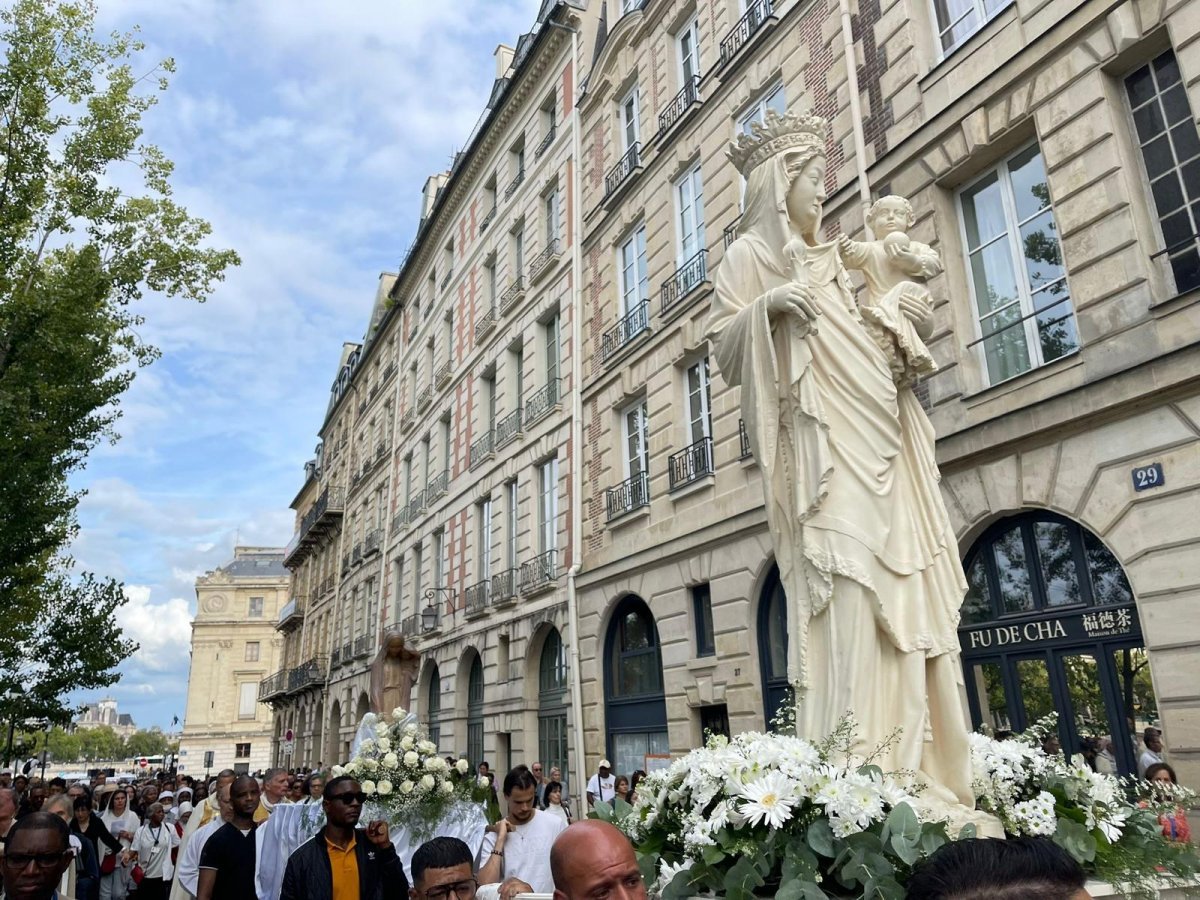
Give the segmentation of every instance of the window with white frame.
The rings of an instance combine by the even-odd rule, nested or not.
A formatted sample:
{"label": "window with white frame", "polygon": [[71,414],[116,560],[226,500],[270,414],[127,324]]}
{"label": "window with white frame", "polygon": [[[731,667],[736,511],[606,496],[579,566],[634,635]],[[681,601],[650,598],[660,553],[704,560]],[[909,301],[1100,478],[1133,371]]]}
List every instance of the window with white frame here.
{"label": "window with white frame", "polygon": [[1132,115],[1135,134],[1140,150],[1163,241],[1163,254],[1169,264],[1177,294],[1200,287],[1200,157],[1200,139],[1174,53],[1168,50],[1129,75],[1124,81]]}
{"label": "window with white frame", "polygon": [[432,539],[433,567],[433,586],[440,587],[445,586],[445,534],[442,528],[433,533]]}
{"label": "window with white frame", "polygon": [[560,362],[561,318],[560,313],[556,311],[546,322],[544,326],[546,371],[548,385],[556,382],[560,376]]}
{"label": "window with white frame", "polygon": [[636,84],[622,101],[620,105],[620,122],[622,141],[622,150],[627,153],[640,139],[639,105],[638,96],[638,89]]}
{"label": "window with white frame", "polygon": [[538,513],[539,553],[543,554],[556,549],[557,535],[558,500],[558,458],[554,457],[538,466],[538,490],[539,494]]}
{"label": "window with white frame", "polygon": [[514,266],[513,273],[510,277],[509,282],[511,284],[521,277],[524,265],[524,225],[520,224],[512,233],[512,240],[513,262]]}
{"label": "window with white frame", "polygon": [[491,578],[492,539],[491,523],[492,517],[492,505],[491,498],[487,497],[477,505],[477,569],[479,581],[484,581]]}
{"label": "window with white frame", "polygon": [[245,645],[245,653],[244,660],[247,662],[256,662],[260,661],[260,642],[256,641],[248,641]]}
{"label": "window with white frame", "polygon": [[423,549],[422,545],[419,541],[413,548],[413,583],[414,603],[415,611],[418,612],[422,609],[423,596]]}
{"label": "window with white frame", "polygon": [[547,193],[543,199],[543,208],[545,224],[545,232],[546,246],[550,247],[559,238],[559,197],[557,188]]}
{"label": "window with white frame", "polygon": [[622,411],[624,439],[624,458],[626,477],[634,477],[648,470],[648,424],[647,401],[643,398]]}
{"label": "window with white frame", "polygon": [[618,262],[620,270],[621,315],[628,315],[649,297],[648,269],[646,255],[646,226],[641,224],[620,247],[618,253]]}
{"label": "window with white frame", "polygon": [[693,444],[712,436],[710,406],[710,377],[708,357],[704,357],[686,370],[686,382],[689,443]]}
{"label": "window with white frame", "polygon": [[751,126],[755,123],[763,123],[767,109],[773,109],[782,116],[786,111],[786,102],[783,84],[780,82],[775,84],[762,93],[758,99],[744,112],[739,120],[739,130],[746,134],[751,134]]}
{"label": "window with white frame", "polygon": [[239,698],[238,715],[239,719],[252,719],[256,716],[258,685],[253,682],[244,682],[239,685]]}
{"label": "window with white frame", "polygon": [[676,41],[680,70],[680,86],[686,90],[701,74],[699,54],[699,17],[693,17],[676,35]]}
{"label": "window with white frame", "polygon": [[518,543],[519,509],[518,481],[514,478],[506,484],[507,497],[506,510],[508,519],[506,532],[506,552],[508,568],[515,569],[518,564]]}
{"label": "window with white frame", "polygon": [[1063,356],[1078,347],[1078,336],[1040,147],[1034,143],[1000,162],[958,193],[971,293],[979,326],[979,345],[989,383],[994,384]]}
{"label": "window with white frame", "polygon": [[978,30],[998,13],[1011,4],[1013,0],[931,0],[938,34],[940,52],[944,57]]}
{"label": "window with white frame", "polygon": [[681,267],[706,247],[703,202],[703,188],[700,164],[697,163],[674,184],[677,215],[678,249],[677,265]]}
{"label": "window with white frame", "polygon": [[264,609],[265,599],[262,597],[252,597],[249,599],[248,612],[248,618],[262,618],[264,614]]}

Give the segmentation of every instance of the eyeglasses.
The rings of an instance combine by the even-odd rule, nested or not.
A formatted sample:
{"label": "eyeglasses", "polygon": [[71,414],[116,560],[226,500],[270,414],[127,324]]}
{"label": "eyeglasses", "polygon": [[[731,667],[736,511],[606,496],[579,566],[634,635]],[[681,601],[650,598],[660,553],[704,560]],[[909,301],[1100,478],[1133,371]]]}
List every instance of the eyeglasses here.
{"label": "eyeglasses", "polygon": [[345,792],[335,795],[326,795],[325,799],[331,802],[341,802],[347,805],[356,802],[361,805],[367,801],[367,794],[361,791],[357,792]]}
{"label": "eyeglasses", "polygon": [[4,858],[4,864],[10,866],[17,870],[24,870],[32,862],[40,869],[51,869],[60,863],[66,854],[62,853],[38,854],[21,854],[9,853]]}
{"label": "eyeglasses", "polygon": [[469,900],[475,896],[478,883],[474,878],[451,884],[437,886],[423,892],[427,900],[446,900],[451,893],[459,900]]}

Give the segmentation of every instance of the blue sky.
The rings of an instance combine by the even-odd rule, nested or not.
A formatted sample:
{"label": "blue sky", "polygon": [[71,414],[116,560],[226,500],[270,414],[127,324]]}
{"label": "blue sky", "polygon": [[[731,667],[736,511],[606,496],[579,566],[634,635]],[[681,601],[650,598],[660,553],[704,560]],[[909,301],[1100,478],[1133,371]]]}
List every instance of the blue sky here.
{"label": "blue sky", "polygon": [[81,531],[72,549],[82,568],[123,579],[130,602],[119,614],[120,624],[142,649],[122,666],[119,685],[73,698],[84,702],[108,693],[143,727],[183,719],[195,577],[230,560],[234,543],[283,546],[291,537],[292,515],[287,506],[301,484],[303,462],[311,455],[343,340],[361,339],[380,270],[394,269],[414,233],[424,178],[444,168],[481,113],[495,74],[495,44],[511,43],[535,21],[539,0],[340,0],[100,0],[101,31],[141,25],[148,60],[174,56],[178,73],[147,121],[147,136],[176,161],[175,194],[192,212],[213,222],[215,244],[237,248],[244,262],[203,306],[149,296],[141,305],[144,337],[163,351],[161,360],[140,373],[122,403],[121,441],[99,448],[74,483],[88,492],[79,509]]}

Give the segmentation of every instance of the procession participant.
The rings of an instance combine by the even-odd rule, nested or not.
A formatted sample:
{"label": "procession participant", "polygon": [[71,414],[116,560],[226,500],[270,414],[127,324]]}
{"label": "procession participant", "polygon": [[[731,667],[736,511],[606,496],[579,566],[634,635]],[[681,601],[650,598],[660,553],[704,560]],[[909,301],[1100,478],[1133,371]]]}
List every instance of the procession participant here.
{"label": "procession participant", "polygon": [[571,814],[569,809],[562,801],[562,785],[556,781],[551,781],[546,785],[544,811],[561,819],[565,825],[569,825],[571,821]]}
{"label": "procession participant", "polygon": [[983,897],[1007,900],[1034,898],[1041,900],[1086,900],[1091,897],[1085,888],[1086,875],[1075,859],[1049,839],[1040,836],[1002,839],[969,839],[950,841],[916,867],[907,884],[907,900],[971,900]]}
{"label": "procession participant", "polygon": [[[69,836],[69,844],[73,862],[64,873],[60,883],[59,892],[64,897],[73,897],[79,900],[92,900],[99,892],[99,867],[95,851],[91,842],[71,832]],[[44,807],[45,811],[57,817],[70,827],[73,820],[73,801],[64,793],[49,798]]]}
{"label": "procession participant", "polygon": [[592,819],[577,822],[566,828],[554,843],[550,856],[555,900],[584,900],[602,896],[607,900],[646,900],[647,893],[633,848],[628,838],[610,823]]}
{"label": "procession participant", "polygon": [[[210,792],[202,783],[195,789],[194,810],[181,839],[179,853],[182,857],[191,838],[200,828],[214,821],[222,822],[221,805],[218,799],[219,790],[213,788]],[[235,776],[233,769],[222,769],[215,779],[215,787],[231,785]],[[172,884],[170,900],[184,900],[186,894],[178,878]],[[202,803],[200,795],[203,790],[205,794]]]}
{"label": "procession participant", "polygon": [[139,829],[129,852],[130,859],[134,859],[143,870],[143,878],[137,889],[138,900],[166,900],[174,871],[171,850],[177,845],[178,837],[173,826],[165,823],[165,809],[161,801],[150,805],[147,810],[147,820]]}
{"label": "procession participant", "polygon": [[63,874],[73,862],[69,849],[69,829],[61,819],[49,813],[32,813],[14,825],[8,836],[7,852],[0,866],[5,897],[11,900],[58,900],[57,889]]}
{"label": "procession participant", "polygon": [[16,792],[11,788],[0,788],[0,854],[2,854],[6,838],[15,820],[18,802]]}
{"label": "procession participant", "polygon": [[290,779],[288,771],[283,768],[270,768],[265,773],[262,782],[260,805],[254,816],[256,823],[262,824],[269,817],[275,806],[290,802],[287,795],[289,789]]}
{"label": "procession participant", "polygon": [[413,885],[410,895],[411,900],[448,900],[452,896],[458,900],[473,900],[480,887],[473,874],[471,850],[462,839],[446,836],[439,836],[421,845],[413,855],[410,866],[413,878]]}
{"label": "procession participant", "polygon": [[[108,794],[109,802],[108,808],[101,814],[101,821],[104,828],[120,842],[123,851],[128,849],[140,825],[140,821],[135,813],[128,808],[128,796],[124,791],[116,790]],[[129,889],[130,871],[121,858],[120,854],[113,853],[106,844],[100,855],[101,861],[100,900],[123,900]]]}
{"label": "procession participant", "polygon": [[508,811],[506,817],[487,827],[477,861],[478,879],[481,884],[501,882],[500,900],[510,900],[517,893],[525,892],[523,888],[517,889],[516,883],[521,882],[531,886],[534,893],[548,893],[554,888],[549,863],[550,849],[555,839],[567,827],[561,818],[539,810],[535,807],[536,779],[526,766],[518,766],[509,772],[504,781],[503,789]]}
{"label": "procession participant", "polygon": [[404,900],[410,892],[402,864],[390,839],[386,821],[372,821],[365,830],[356,829],[366,797],[356,779],[348,776],[332,778],[322,802],[327,821],[321,830],[292,853],[286,865],[280,900]]}
{"label": "procession participant", "polygon": [[201,900],[258,900],[255,885],[257,825],[253,819],[260,802],[260,790],[257,780],[246,774],[235,779],[230,790],[233,818],[209,837],[200,856],[197,898]]}
{"label": "procession participant", "polygon": [[320,803],[324,790],[324,780],[319,772],[312,772],[304,779],[302,791],[303,795],[302,803]]}
{"label": "procession participant", "polygon": [[199,861],[205,845],[210,836],[227,822],[232,821],[233,813],[229,785],[218,789],[215,795],[218,799],[220,812],[217,817],[195,832],[185,846],[181,846],[178,851],[176,874],[172,887],[172,895],[178,890],[180,897],[195,897],[198,891]]}
{"label": "procession participant", "polygon": [[101,857],[101,845],[108,847],[112,853],[119,854],[124,850],[118,839],[108,831],[100,819],[94,814],[90,803],[86,797],[76,797],[72,804],[73,819],[70,824],[71,832],[88,840],[99,864]]}

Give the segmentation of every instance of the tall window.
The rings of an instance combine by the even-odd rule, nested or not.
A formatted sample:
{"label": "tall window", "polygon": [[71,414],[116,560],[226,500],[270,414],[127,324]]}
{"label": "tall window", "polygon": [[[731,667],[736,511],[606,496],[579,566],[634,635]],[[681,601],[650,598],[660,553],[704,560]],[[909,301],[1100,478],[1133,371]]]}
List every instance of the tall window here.
{"label": "tall window", "polygon": [[253,682],[244,682],[239,685],[239,702],[238,713],[239,719],[253,719],[256,715],[258,688],[257,684]]}
{"label": "tall window", "polygon": [[538,466],[538,478],[539,502],[538,509],[539,553],[545,553],[556,549],[558,506],[558,461],[556,456]]}
{"label": "tall window", "polygon": [[413,549],[413,569],[414,611],[419,613],[422,607],[423,581],[422,577],[423,573],[423,546],[418,542]]}
{"label": "tall window", "polygon": [[413,458],[411,453],[404,458],[403,464],[404,498],[405,506],[409,503],[412,495],[413,475]]}
{"label": "tall window", "polygon": [[702,177],[699,163],[698,163],[675,184],[675,195],[678,218],[677,220],[679,241],[678,265],[682,265],[705,247],[705,238]]}
{"label": "tall window", "polygon": [[561,318],[560,313],[556,311],[546,322],[544,328],[546,369],[548,385],[554,382],[560,377],[560,358]]}
{"label": "tall window", "polygon": [[519,509],[518,481],[514,478],[506,484],[507,500],[507,514],[508,518],[506,540],[507,544],[506,553],[508,568],[513,569],[518,566],[518,543]]}
{"label": "tall window", "polygon": [[969,279],[980,326],[980,345],[990,383],[995,383],[1058,358],[1078,347],[1078,339],[1041,152],[1035,144],[1010,156],[960,192],[959,198],[968,257]]}
{"label": "tall window", "polygon": [[538,756],[547,772],[557,765],[565,774],[567,770],[567,739],[566,696],[567,680],[566,657],[558,629],[552,629],[545,638],[539,660],[538,737]]}
{"label": "tall window", "polygon": [[1013,0],[932,0],[942,55],[947,54],[974,33],[999,12],[1010,4]]}
{"label": "tall window", "polygon": [[248,612],[248,618],[262,618],[264,613],[264,597],[252,597],[249,599]]}
{"label": "tall window", "polygon": [[676,38],[680,67],[681,87],[685,88],[692,84],[694,78],[701,74],[701,70],[699,58],[699,30],[698,17],[695,17],[682,29],[677,33]]}
{"label": "tall window", "polygon": [[495,371],[490,371],[482,376],[480,384],[482,389],[481,410],[483,417],[483,422],[487,430],[494,427],[496,412],[496,386]]}
{"label": "tall window", "polygon": [[1200,140],[1174,54],[1170,49],[1127,77],[1125,83],[1143,163],[1150,186],[1166,252],[1175,282],[1176,291],[1182,293],[1200,286],[1200,245]]}
{"label": "tall window", "polygon": [[467,755],[473,766],[477,767],[483,759],[483,719],[484,685],[482,664],[479,655],[475,654],[469,671],[467,705]]}
{"label": "tall window", "polygon": [[523,405],[524,361],[524,350],[523,346],[519,346],[513,349],[513,360],[514,398],[513,409],[520,409]]}
{"label": "tall window", "polygon": [[491,497],[480,502],[477,507],[477,550],[478,554],[477,561],[478,577],[480,581],[491,579],[492,534],[491,529],[492,507]]}
{"label": "tall window", "polygon": [[639,104],[637,86],[635,85],[628,95],[623,99],[620,105],[620,122],[623,151],[627,151],[640,140]]}
{"label": "tall window", "polygon": [[245,651],[244,660],[247,662],[258,662],[260,659],[260,642],[256,641],[248,641],[245,645]]}
{"label": "tall window", "polygon": [[451,454],[451,422],[448,415],[440,421],[440,442],[442,450],[442,469],[447,472],[450,468]]}
{"label": "tall window", "polygon": [[622,315],[627,315],[636,309],[642,301],[649,298],[648,269],[646,255],[646,227],[642,225],[621,245],[618,253],[620,270],[620,286],[622,306]]}
{"label": "tall window", "polygon": [[715,641],[712,614],[711,589],[708,583],[696,585],[691,589],[696,637],[696,656],[710,656],[715,654]]}
{"label": "tall window", "polygon": [[546,194],[543,200],[543,208],[544,214],[546,247],[550,246],[559,238],[559,200],[557,188]]}
{"label": "tall window", "polygon": [[484,265],[484,279],[486,307],[490,309],[494,308],[498,299],[498,295],[496,269],[496,264],[494,259],[489,259]]}
{"label": "tall window", "polygon": [[520,226],[512,232],[512,245],[513,251],[514,273],[510,278],[510,283],[514,282],[520,277],[524,267],[524,226]]}
{"label": "tall window", "polygon": [[615,763],[615,771],[624,772],[644,767],[645,754],[667,754],[669,746],[659,637],[653,615],[641,598],[630,595],[618,604],[606,635],[604,659],[605,675],[606,722],[608,729],[608,755]]}
{"label": "tall window", "polygon": [[433,533],[432,542],[433,564],[433,586],[440,587],[445,585],[444,570],[444,562],[445,545],[444,530],[440,529]]}
{"label": "tall window", "polygon": [[398,556],[393,560],[392,571],[392,593],[393,615],[394,622],[399,623],[404,614],[403,606],[404,561],[403,556]]}
{"label": "tall window", "polygon": [[432,444],[430,435],[426,434],[423,438],[421,447],[423,468],[424,481],[426,485],[434,473],[432,471]]}
{"label": "tall window", "polygon": [[765,91],[753,105],[745,111],[739,120],[739,128],[743,133],[750,134],[752,125],[763,122],[767,109],[773,109],[782,116],[786,111],[786,102],[783,84],[779,83]]}
{"label": "tall window", "polygon": [[709,360],[705,357],[687,369],[686,380],[689,438],[693,444],[711,436],[710,389]]}
{"label": "tall window", "polygon": [[646,399],[642,399],[624,410],[622,414],[624,429],[626,476],[632,477],[648,470],[648,420]]}
{"label": "tall window", "polygon": [[436,664],[432,664],[426,692],[427,730],[430,741],[436,744],[440,741],[441,689],[440,674]]}

